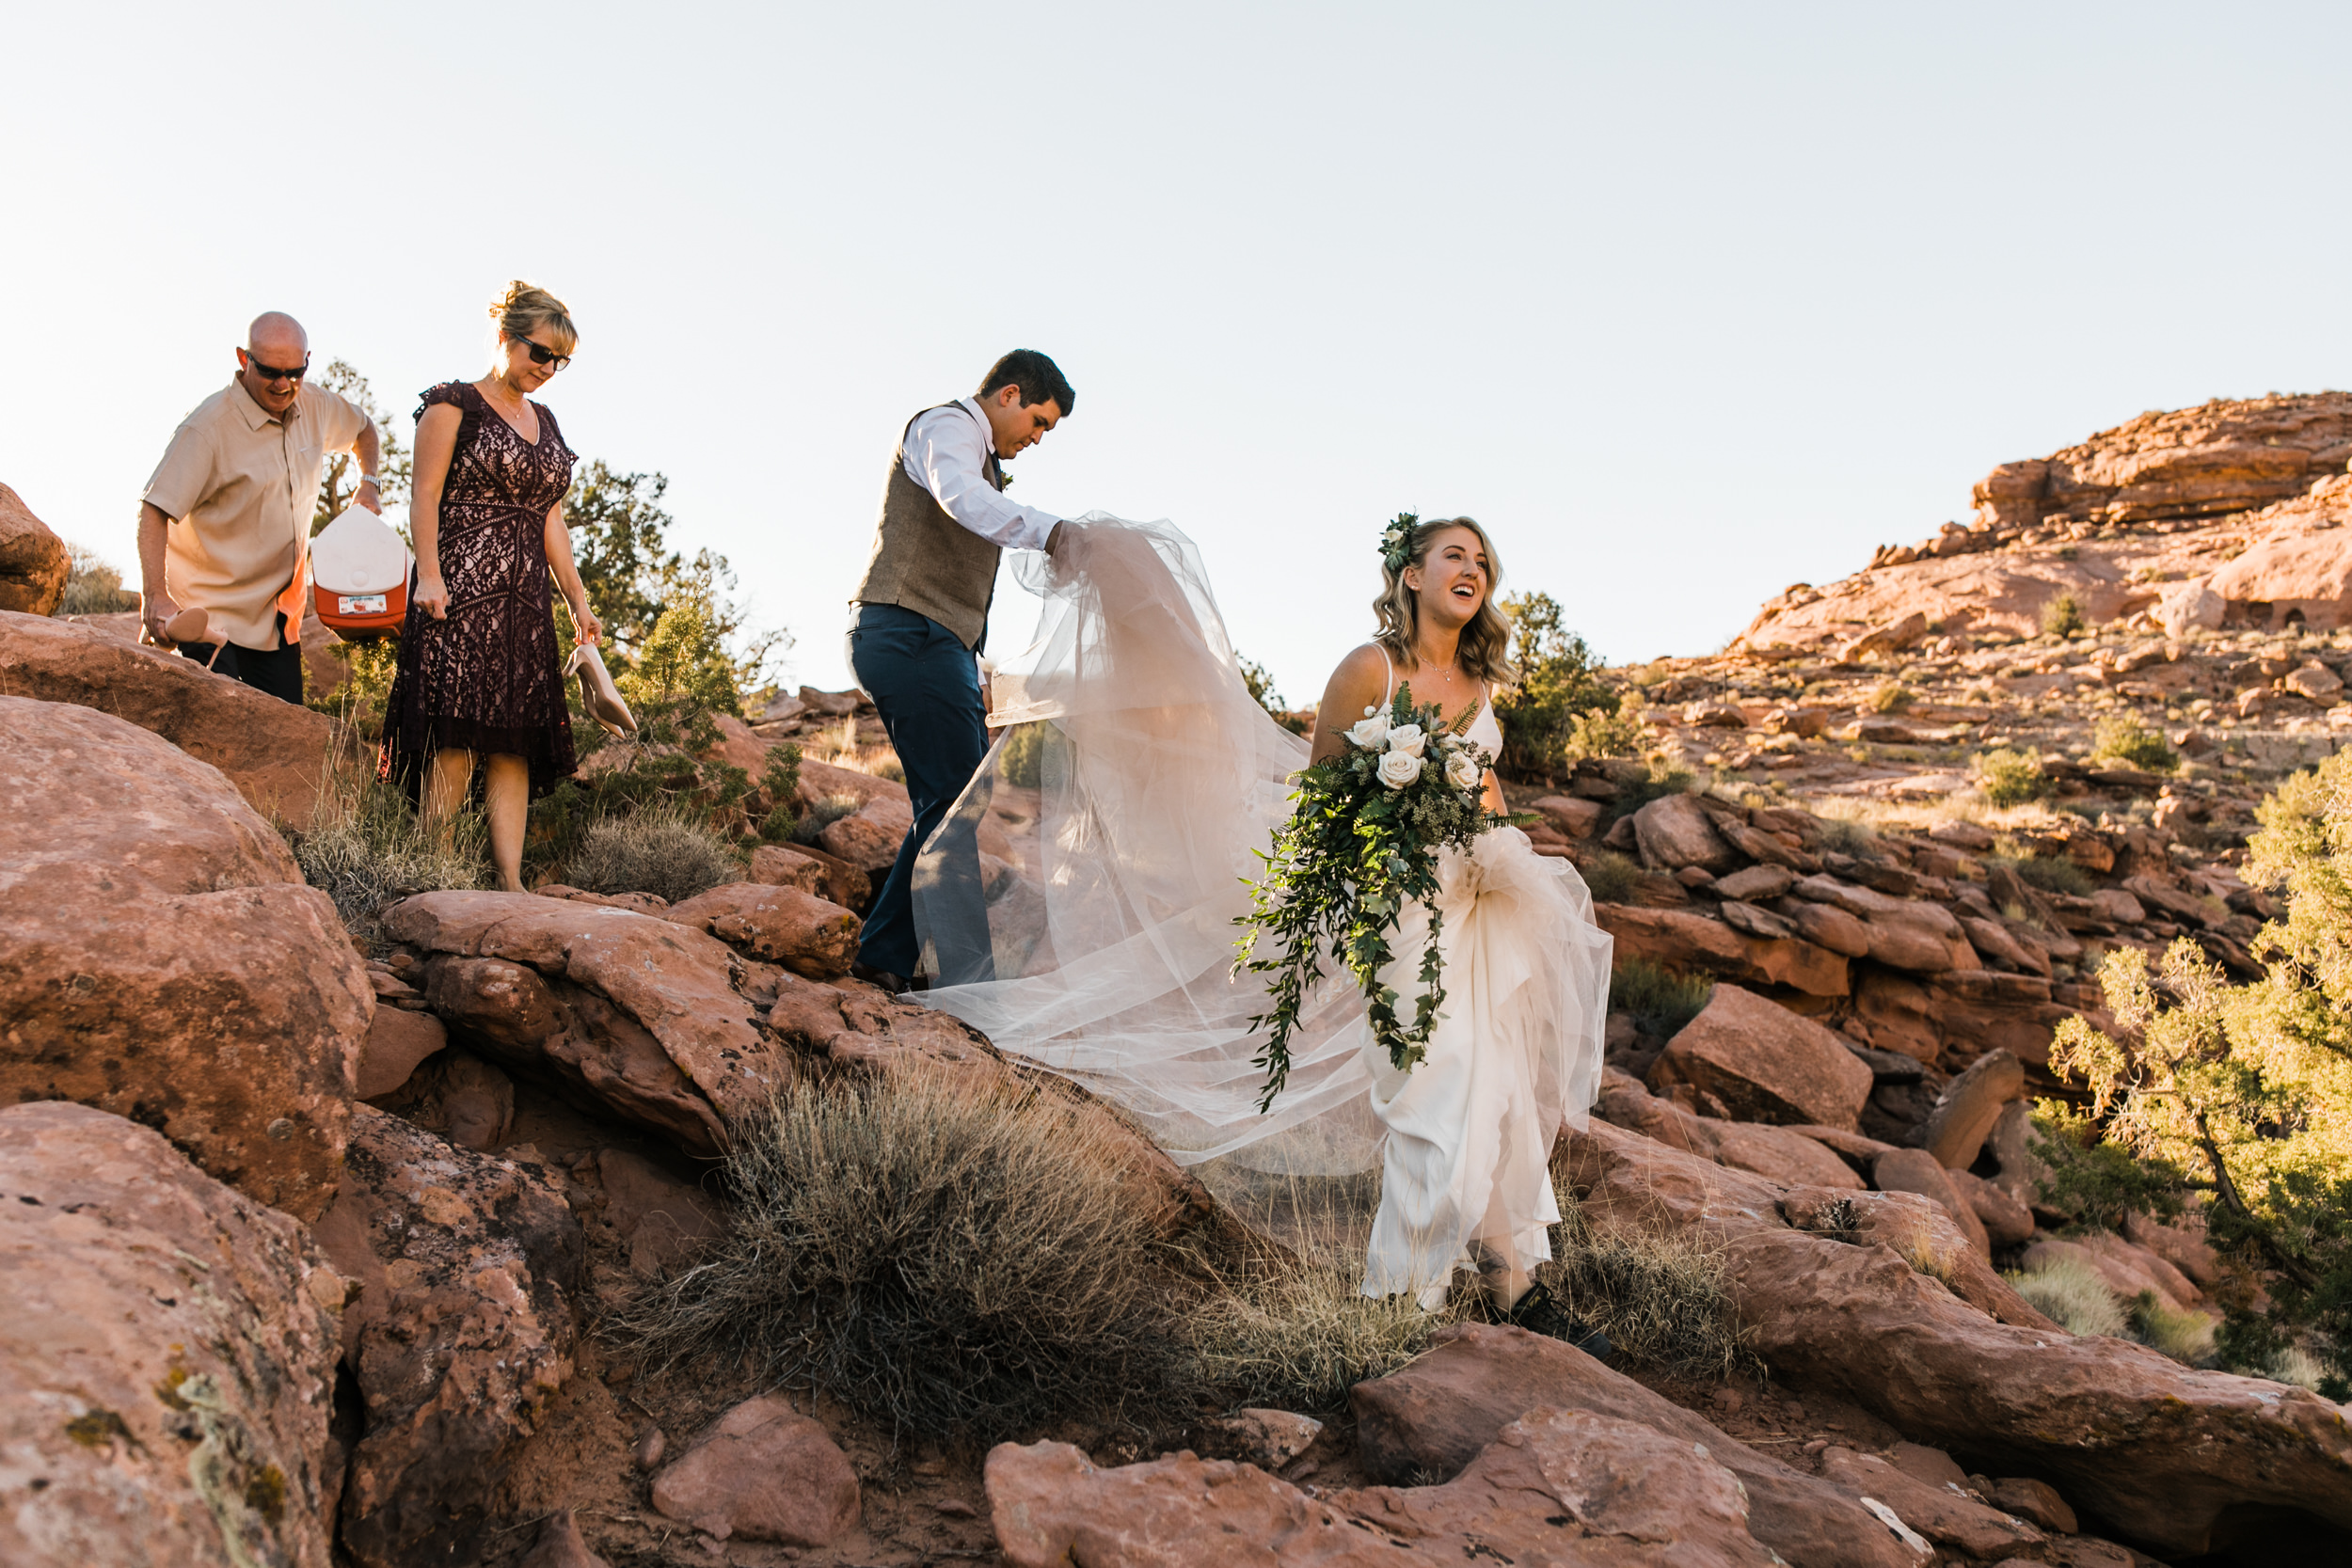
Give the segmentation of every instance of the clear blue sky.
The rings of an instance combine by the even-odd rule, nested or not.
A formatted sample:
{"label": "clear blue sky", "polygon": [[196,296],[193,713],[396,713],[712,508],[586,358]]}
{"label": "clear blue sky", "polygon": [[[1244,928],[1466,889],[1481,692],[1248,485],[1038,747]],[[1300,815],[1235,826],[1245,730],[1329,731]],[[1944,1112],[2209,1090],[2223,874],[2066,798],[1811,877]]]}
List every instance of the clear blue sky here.
{"label": "clear blue sky", "polygon": [[[1019,495],[1052,510],[1172,518],[1201,543],[1237,641],[1302,702],[1367,627],[1378,525],[1398,509],[1473,514],[1496,532],[1513,587],[1547,589],[1612,659],[1708,650],[1790,580],[1825,580],[1966,512],[1968,485],[1997,461],[2041,453],[2153,406],[2345,384],[2349,12],[2341,7],[2105,5],[1132,5],[134,7],[96,4],[11,13],[0,123],[0,476],[54,527],[131,566],[135,495],[181,415],[225,379],[246,320],[275,307],[308,324],[317,361],[351,359],[405,420],[418,388],[486,367],[485,302],[512,276],[552,287],[582,324],[580,357],[546,393],[577,450],[669,477],[681,543],[725,551],[764,616],[794,630],[793,677],[839,687],[842,604],[864,561],[889,449],[915,409],[964,391],[1005,347],[1053,353],[1079,390],[1076,415],[1016,467]],[[993,633],[1000,650],[1025,641],[1034,602],[1007,585]]]}

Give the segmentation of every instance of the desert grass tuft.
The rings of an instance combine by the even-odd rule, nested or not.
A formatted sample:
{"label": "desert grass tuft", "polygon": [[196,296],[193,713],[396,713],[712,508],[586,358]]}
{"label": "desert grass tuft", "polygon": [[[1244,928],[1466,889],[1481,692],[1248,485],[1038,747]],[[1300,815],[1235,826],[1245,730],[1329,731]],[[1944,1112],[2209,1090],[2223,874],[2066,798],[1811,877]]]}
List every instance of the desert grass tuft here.
{"label": "desert grass tuft", "polygon": [[1621,903],[1630,897],[1638,884],[1642,867],[1630,858],[1614,850],[1603,848],[1594,851],[1580,863],[1580,872],[1596,902]]}
{"label": "desert grass tuft", "polygon": [[2168,1307],[2151,1291],[2143,1291],[2124,1308],[2133,1337],[2176,1361],[2191,1366],[2212,1365],[2218,1320],[2210,1314]]}
{"label": "desert grass tuft", "polygon": [[1556,1190],[1563,1219],[1552,1230],[1553,1260],[1534,1273],[1573,1319],[1602,1331],[1628,1363],[1689,1376],[1726,1376],[1762,1370],[1737,1315],[1724,1249],[1687,1229],[1593,1225],[1564,1181]]}
{"label": "desert grass tuft", "polygon": [[2073,1335],[2123,1337],[2129,1326],[2123,1308],[2104,1278],[2091,1267],[2074,1259],[2052,1259],[2031,1270],[2006,1275],[2009,1281],[2026,1301]]}
{"label": "desert grass tuft", "polygon": [[764,1126],[746,1128],[724,1167],[736,1204],[733,1229],[684,1272],[646,1289],[608,1322],[607,1333],[658,1369],[713,1352],[775,1382],[813,1386],[869,1419],[921,1439],[988,1441],[1072,1418],[1147,1419],[1165,1408],[1178,1365],[1182,1293],[1151,1228],[1151,1205],[1121,1171],[1124,1134],[1099,1110],[1004,1081],[977,1088],[943,1071],[913,1069],[838,1085],[801,1085],[780,1093]]}
{"label": "desert grass tuft", "polygon": [[1629,958],[1618,962],[1613,974],[1610,996],[1611,1009],[1627,1011],[1645,1034],[1671,1037],[1696,1017],[1711,998],[1714,983],[1709,977],[1683,974],[1641,958]]}
{"label": "desert grass tuft", "polygon": [[705,823],[673,810],[653,807],[593,822],[564,867],[565,878],[572,885],[598,894],[646,893],[675,904],[719,885],[742,879],[742,858],[727,839]]}
{"label": "desert grass tuft", "polygon": [[306,882],[328,894],[353,940],[371,956],[381,956],[389,947],[379,915],[387,905],[412,895],[451,889],[469,890],[488,886],[486,821],[472,808],[454,814],[442,834],[421,825],[401,788],[378,780],[365,756],[355,753],[340,757],[328,776],[308,832],[284,832]]}
{"label": "desert grass tuft", "polygon": [[861,803],[859,796],[848,793],[836,793],[823,796],[806,807],[798,817],[789,836],[792,842],[816,846],[825,827],[858,811]]}

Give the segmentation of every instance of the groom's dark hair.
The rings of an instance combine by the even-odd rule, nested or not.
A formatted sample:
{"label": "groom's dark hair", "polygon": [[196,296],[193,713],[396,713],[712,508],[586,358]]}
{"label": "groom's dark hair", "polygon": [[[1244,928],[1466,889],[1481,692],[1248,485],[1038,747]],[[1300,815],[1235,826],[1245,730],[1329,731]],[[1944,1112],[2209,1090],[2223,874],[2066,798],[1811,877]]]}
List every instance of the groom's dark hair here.
{"label": "groom's dark hair", "polygon": [[1074,409],[1074,392],[1051,358],[1034,350],[1017,349],[1002,356],[988,372],[977,395],[984,400],[1009,385],[1017,387],[1024,406],[1054,402],[1065,418]]}

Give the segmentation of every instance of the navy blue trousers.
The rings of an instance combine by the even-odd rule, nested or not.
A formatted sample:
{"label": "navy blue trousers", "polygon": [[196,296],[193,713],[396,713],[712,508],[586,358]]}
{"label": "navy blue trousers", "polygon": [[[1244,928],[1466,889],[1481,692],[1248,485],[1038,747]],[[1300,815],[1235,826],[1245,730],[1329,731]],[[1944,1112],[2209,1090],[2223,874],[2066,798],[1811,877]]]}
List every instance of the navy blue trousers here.
{"label": "navy blue trousers", "polygon": [[[914,824],[867,912],[860,959],[872,968],[908,976],[916,974],[922,953],[912,899],[917,859],[979,767],[990,744],[974,654],[951,632],[929,618],[898,605],[861,605],[849,637],[850,663],[861,688],[872,700],[904,770]],[[979,875],[977,839],[967,825],[941,841],[937,876],[925,893],[940,972],[953,981],[993,976],[973,972],[988,950],[986,911]]]}

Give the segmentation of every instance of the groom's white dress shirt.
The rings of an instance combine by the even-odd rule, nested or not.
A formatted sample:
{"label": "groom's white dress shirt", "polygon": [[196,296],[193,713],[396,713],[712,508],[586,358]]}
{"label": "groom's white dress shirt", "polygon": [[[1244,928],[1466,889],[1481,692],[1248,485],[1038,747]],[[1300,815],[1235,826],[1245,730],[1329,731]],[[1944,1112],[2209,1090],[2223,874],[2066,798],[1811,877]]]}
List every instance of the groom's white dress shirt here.
{"label": "groom's white dress shirt", "polygon": [[902,466],[910,479],[929,492],[956,523],[1003,548],[1041,550],[1060,516],[1017,504],[989,483],[985,474],[991,429],[977,401],[966,397],[950,405],[928,411],[915,419],[904,437]]}

